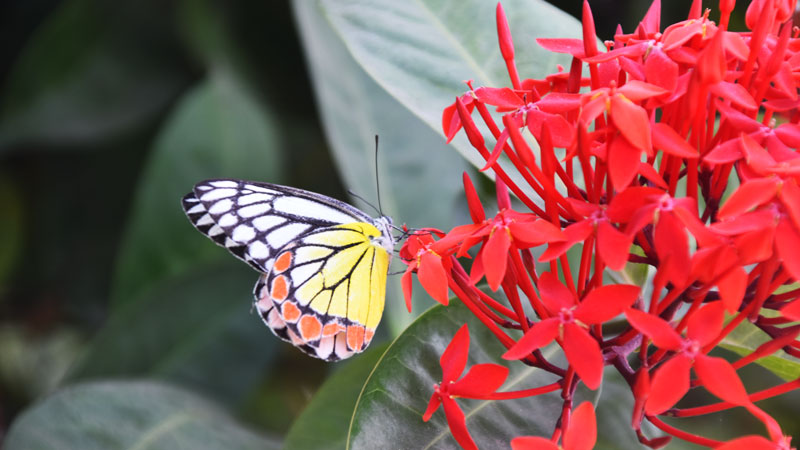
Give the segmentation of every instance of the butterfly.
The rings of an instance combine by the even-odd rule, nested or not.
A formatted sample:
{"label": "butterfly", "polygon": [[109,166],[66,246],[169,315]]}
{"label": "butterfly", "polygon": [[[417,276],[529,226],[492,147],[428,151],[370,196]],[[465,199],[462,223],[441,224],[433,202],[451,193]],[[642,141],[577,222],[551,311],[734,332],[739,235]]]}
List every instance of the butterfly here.
{"label": "butterfly", "polygon": [[386,281],[392,253],[396,241],[392,234],[392,220],[386,216],[375,219],[349,204],[312,192],[280,185],[231,179],[213,179],[198,183],[182,200],[183,209],[195,227],[204,234],[261,273],[254,289],[254,304],[262,319],[275,335],[314,357],[329,361],[341,360],[363,351],[370,343],[383,313]]}

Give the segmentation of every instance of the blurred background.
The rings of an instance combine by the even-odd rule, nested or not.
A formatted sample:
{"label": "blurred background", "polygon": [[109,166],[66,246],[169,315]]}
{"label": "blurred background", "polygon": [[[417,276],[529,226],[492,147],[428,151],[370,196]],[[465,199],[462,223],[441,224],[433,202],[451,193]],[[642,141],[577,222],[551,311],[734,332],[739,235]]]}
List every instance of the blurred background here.
{"label": "blurred background", "polygon": [[[302,30],[313,28],[313,17],[303,12],[312,1],[289,1],[9,0],[0,3],[0,438],[21,410],[58,387],[81,380],[144,377],[170,381],[210,397],[250,426],[278,437],[284,433],[332,368],[278,342],[249,311],[251,287],[257,275],[193,230],[180,211],[179,197],[203,178],[230,176],[287,184],[347,200],[349,188],[374,200],[372,146],[359,146],[346,154],[328,144],[351,131],[318,111],[319,96],[339,94],[322,88],[326,79],[341,75],[314,43]],[[460,193],[460,172],[470,167],[453,151],[447,189],[438,186],[443,160],[414,161],[391,159],[383,167],[390,214],[421,202],[430,186],[455,199]],[[650,4],[640,0],[593,0],[592,5],[600,39],[611,39],[618,22],[630,33]],[[370,125],[369,119],[384,113],[381,107],[368,114],[354,108],[339,114],[366,115],[360,137],[404,135],[403,119],[384,117],[391,125]],[[433,205],[433,211],[410,226],[435,225],[445,228],[468,216],[462,209]],[[382,340],[397,334],[410,319],[401,304],[382,326]],[[662,25],[684,19],[690,0],[664,3]],[[550,2],[573,15],[580,15],[580,0]],[[534,46],[533,40],[515,33],[517,47]],[[431,304],[422,298],[415,307],[418,312]],[[399,224],[412,219],[394,216]]]}

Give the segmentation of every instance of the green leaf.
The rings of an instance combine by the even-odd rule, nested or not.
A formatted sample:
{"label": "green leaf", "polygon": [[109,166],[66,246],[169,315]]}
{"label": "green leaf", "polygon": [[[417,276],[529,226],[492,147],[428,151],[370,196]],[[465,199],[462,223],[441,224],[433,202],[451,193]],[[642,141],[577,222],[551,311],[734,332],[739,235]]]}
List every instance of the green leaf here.
{"label": "green leaf", "polygon": [[[770,340],[770,337],[753,324],[748,321],[744,321],[720,343],[720,346],[733,352],[741,356],[749,355],[761,345]],[[755,362],[787,381],[797,379],[800,375],[800,360],[780,350],[771,355],[760,359]]]}
{"label": "green leaf", "polygon": [[[441,111],[467,90],[463,80],[474,79],[474,86],[510,86],[506,68],[498,47],[495,17],[496,3],[479,0],[423,0],[414,2],[322,0],[322,7],[333,28],[341,38],[356,61],[384,90],[441,136]],[[512,0],[502,2],[515,41],[515,59],[521,78],[541,78],[557,70],[557,63],[568,68],[571,57],[546,51],[534,43],[534,39],[543,37],[576,38],[581,37],[581,27],[578,21],[542,0]],[[479,168],[485,162],[461,135],[453,143],[460,153]]]}
{"label": "green leaf", "polygon": [[[375,198],[375,135],[380,135],[379,177],[383,210],[399,224],[406,223],[412,227],[436,227],[447,229],[468,219],[461,184],[461,173],[469,167],[462,159],[448,149],[440,136],[389,95],[354,61],[321,13],[318,1],[294,1],[294,7],[327,137],[346,187],[368,198]],[[390,277],[387,293],[386,319],[392,332],[396,335],[414,318],[406,312],[399,284],[399,277]],[[423,310],[432,300],[417,306],[415,310]]]}
{"label": "green leaf", "polygon": [[275,354],[280,341],[268,331],[257,314],[252,313],[252,287],[258,275],[248,267],[235,261],[208,266],[203,270],[196,270],[182,277],[174,277],[158,289],[115,309],[105,326],[97,335],[87,352],[70,373],[68,380],[93,379],[112,376],[146,376],[171,381],[207,392],[216,399],[232,406],[239,406],[259,383]]}
{"label": "green leaf", "polygon": [[289,431],[284,442],[284,450],[293,450],[328,448],[344,448],[351,416],[362,387],[378,360],[385,351],[388,345],[381,345],[371,348],[366,352],[356,356],[344,363],[345,365],[332,374],[314,395],[311,401],[295,421]]}
{"label": "green leaf", "polygon": [[[501,391],[521,390],[546,385],[558,380],[555,376],[519,363],[502,360],[500,356],[505,350],[484,326],[456,299],[449,307],[437,306],[424,313],[399,337],[394,341],[378,363],[363,388],[354,412],[347,444],[349,448],[459,448],[450,433],[442,410],[437,411],[429,422],[422,422],[422,416],[435,384],[441,381],[440,356],[460,326],[467,322],[470,332],[469,365],[480,363],[502,364],[510,368],[510,374]],[[560,392],[517,400],[485,401],[458,399],[458,403],[467,416],[467,427],[480,448],[505,448],[513,437],[524,435],[550,436],[561,411]],[[619,377],[611,376],[604,380],[604,388],[609,395],[604,395],[597,407],[600,442],[611,442],[606,448],[641,448],[629,426],[631,395],[629,389]],[[560,349],[550,346],[543,351],[550,359],[560,353]],[[587,396],[582,393],[575,404]]]}
{"label": "green leaf", "polygon": [[214,405],[195,394],[159,383],[136,381],[107,381],[68,387],[28,409],[12,425],[3,448],[10,450],[64,450],[68,449],[97,450],[215,449],[267,449],[280,448],[276,442],[256,434],[240,425]]}
{"label": "green leaf", "polygon": [[154,0],[138,1],[105,2],[98,0],[72,0],[64,2],[37,30],[15,64],[2,91],[0,109],[0,149],[22,142],[42,143],[75,148],[115,136],[155,119],[189,81],[189,71],[170,30],[170,15],[163,13],[164,5]]}
{"label": "green leaf", "polygon": [[143,173],[121,249],[112,291],[112,304],[120,305],[141,296],[163,280],[186,273],[209,262],[234,258],[195,230],[182,212],[180,200],[196,183],[206,178],[229,177],[248,179],[278,181],[282,173],[281,143],[272,116],[255,100],[254,95],[230,72],[223,70],[212,71],[209,79],[188,93],[178,105],[157,139],[153,155]]}

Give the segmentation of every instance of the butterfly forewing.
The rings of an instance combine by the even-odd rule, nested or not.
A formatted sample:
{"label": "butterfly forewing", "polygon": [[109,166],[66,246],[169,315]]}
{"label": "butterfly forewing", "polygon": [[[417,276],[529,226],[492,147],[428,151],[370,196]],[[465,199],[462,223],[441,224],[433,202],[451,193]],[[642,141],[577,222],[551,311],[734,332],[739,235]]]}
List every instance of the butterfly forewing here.
{"label": "butterfly forewing", "polygon": [[342,359],[364,350],[370,342],[383,312],[386,278],[393,245],[389,218],[374,219],[348,204],[317,194],[285,186],[228,179],[201,181],[183,200],[184,210],[196,228],[262,273],[254,289],[255,304],[266,325],[279,337],[312,356],[331,361]]}
{"label": "butterfly forewing", "polygon": [[239,180],[222,179],[200,182],[182,199],[185,212],[197,229],[261,272],[267,272],[276,251],[302,234],[321,228],[333,225],[367,220],[372,221],[370,217],[345,203],[303,190],[265,183],[248,182]]}

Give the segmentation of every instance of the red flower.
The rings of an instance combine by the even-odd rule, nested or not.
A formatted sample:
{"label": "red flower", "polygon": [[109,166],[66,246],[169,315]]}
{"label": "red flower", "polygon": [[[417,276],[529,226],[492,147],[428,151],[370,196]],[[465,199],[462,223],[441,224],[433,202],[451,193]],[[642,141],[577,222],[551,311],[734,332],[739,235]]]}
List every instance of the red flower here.
{"label": "red flower", "polygon": [[411,273],[417,272],[418,279],[428,294],[437,301],[444,305],[448,305],[448,288],[447,283],[448,273],[452,265],[451,261],[434,239],[434,234],[441,237],[445,234],[437,229],[419,229],[405,241],[400,251],[400,256],[407,264],[406,270],[402,277],[401,282],[407,308],[410,313],[412,306],[411,302],[412,288]]}
{"label": "red flower", "polygon": [[725,401],[738,405],[747,405],[751,403],[742,383],[731,364],[722,358],[706,356],[704,347],[718,336],[722,328],[724,307],[722,302],[712,302],[698,309],[689,317],[686,338],[681,337],[670,324],[658,317],[630,308],[625,314],[632,326],[650,338],[657,347],[676,352],[657,369],[651,381],[645,412],[649,415],[660,414],[673,406],[689,391],[689,371],[693,367],[702,384],[713,394]]}
{"label": "red flower", "polygon": [[596,424],[596,418],[594,408],[590,402],[584,402],[572,411],[568,425],[564,431],[562,442],[562,446],[558,446],[553,441],[541,437],[527,436],[517,437],[511,441],[512,450],[589,450],[593,448],[595,444],[597,435]]}
{"label": "red flower", "polygon": [[458,443],[465,449],[478,449],[467,429],[465,415],[456,402],[455,398],[462,397],[476,399],[485,398],[496,391],[505,381],[508,375],[508,368],[494,364],[479,364],[472,366],[465,375],[461,377],[467,362],[469,346],[469,332],[466,323],[458,331],[440,358],[440,364],[442,368],[442,382],[434,386],[434,391],[422,419],[427,422],[441,404],[444,408],[445,415],[451,432]]}
{"label": "red flower", "polygon": [[590,390],[598,388],[602,380],[603,356],[597,340],[587,331],[587,325],[602,323],[620,314],[637,299],[640,288],[632,285],[612,285],[599,287],[591,291],[579,302],[573,293],[550,272],[546,272],[540,277],[538,286],[546,309],[551,316],[533,325],[518,342],[502,356],[506,359],[519,359],[527,357],[532,351],[542,347],[557,339],[564,350],[567,359]]}

